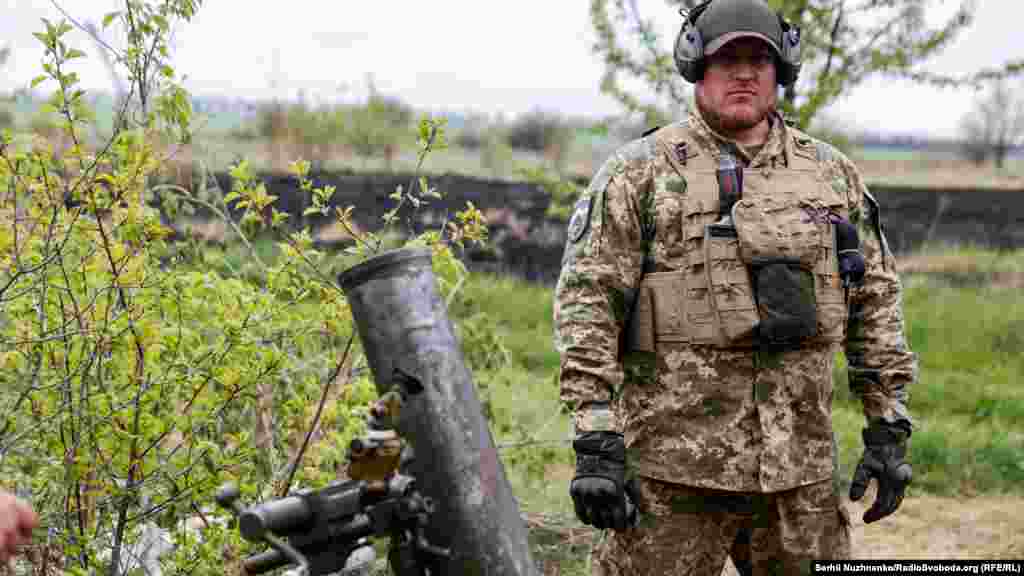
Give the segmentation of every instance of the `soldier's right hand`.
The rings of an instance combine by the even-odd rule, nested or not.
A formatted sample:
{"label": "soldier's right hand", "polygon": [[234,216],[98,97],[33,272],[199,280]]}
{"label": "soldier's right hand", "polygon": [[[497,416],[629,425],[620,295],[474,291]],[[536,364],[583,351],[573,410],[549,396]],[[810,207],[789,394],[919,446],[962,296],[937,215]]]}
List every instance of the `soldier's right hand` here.
{"label": "soldier's right hand", "polygon": [[635,524],[637,517],[637,509],[626,493],[633,487],[626,480],[625,444],[622,435],[614,432],[596,431],[582,433],[572,442],[577,458],[576,474],[570,485],[570,494],[573,500],[576,514],[580,521],[599,529],[625,530]]}
{"label": "soldier's right hand", "polygon": [[17,549],[30,540],[32,531],[38,524],[38,517],[29,505],[12,494],[0,490],[0,563],[5,565],[9,558],[17,553]]}

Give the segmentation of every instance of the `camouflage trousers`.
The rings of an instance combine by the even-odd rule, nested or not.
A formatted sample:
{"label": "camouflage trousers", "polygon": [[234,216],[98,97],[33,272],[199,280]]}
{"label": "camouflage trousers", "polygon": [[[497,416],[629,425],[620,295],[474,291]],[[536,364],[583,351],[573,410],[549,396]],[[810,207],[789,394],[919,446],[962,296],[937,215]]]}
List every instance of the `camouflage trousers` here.
{"label": "camouflage trousers", "polygon": [[642,515],[639,525],[623,533],[605,531],[593,554],[593,573],[599,576],[655,575],[720,576],[728,556],[732,558],[741,575],[767,576],[809,574],[811,560],[820,559],[844,559],[850,557],[850,527],[849,518],[833,481],[829,480],[776,493],[741,493],[696,488],[639,477]]}

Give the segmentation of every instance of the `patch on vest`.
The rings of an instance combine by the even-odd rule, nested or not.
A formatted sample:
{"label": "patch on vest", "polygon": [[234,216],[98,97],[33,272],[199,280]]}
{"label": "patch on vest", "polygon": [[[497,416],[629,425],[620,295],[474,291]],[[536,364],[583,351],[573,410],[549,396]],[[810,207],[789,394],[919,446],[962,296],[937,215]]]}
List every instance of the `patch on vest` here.
{"label": "patch on vest", "polygon": [[586,231],[590,220],[591,203],[591,197],[588,196],[576,202],[573,214],[571,218],[568,230],[568,238],[570,242],[575,243],[581,239]]}
{"label": "patch on vest", "polygon": [[674,149],[677,158],[681,165],[686,166],[687,162],[690,157],[688,148],[688,144],[686,141],[682,141],[675,144]]}

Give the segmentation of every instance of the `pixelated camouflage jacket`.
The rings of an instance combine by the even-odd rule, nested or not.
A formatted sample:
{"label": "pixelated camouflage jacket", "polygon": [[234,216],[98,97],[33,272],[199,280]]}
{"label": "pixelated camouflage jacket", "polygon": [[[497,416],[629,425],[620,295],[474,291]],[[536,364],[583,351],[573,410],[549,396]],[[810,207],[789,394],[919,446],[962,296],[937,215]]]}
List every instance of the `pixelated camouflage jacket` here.
{"label": "pixelated camouflage jacket", "polygon": [[703,227],[718,217],[718,206],[706,206],[693,198],[708,196],[687,188],[687,159],[691,154],[718,157],[724,146],[747,164],[747,171],[760,171],[767,176],[787,163],[787,154],[799,153],[814,159],[827,196],[842,199],[841,214],[857,225],[867,269],[863,282],[850,289],[845,348],[852,391],[862,400],[866,419],[911,425],[906,407],[907,389],[916,376],[916,361],[905,341],[900,282],[882,232],[877,206],[852,162],[834,148],[784,124],[777,116],[767,141],[754,157],[714,133],[697,114],[666,129],[684,135],[663,146],[666,132],[650,134],[619,149],[603,164],[574,210],[554,302],[555,343],[560,355],[560,399],[574,414],[575,430],[610,430],[625,433],[631,464],[640,475],[689,485],[726,490],[772,492],[828,479],[835,469],[831,415],[832,375],[837,344],[810,345],[789,351],[769,353],[750,349],[727,349],[673,342],[658,343],[657,354],[625,354],[622,343],[623,331],[644,272],[680,271],[691,275],[690,255],[701,248]]}

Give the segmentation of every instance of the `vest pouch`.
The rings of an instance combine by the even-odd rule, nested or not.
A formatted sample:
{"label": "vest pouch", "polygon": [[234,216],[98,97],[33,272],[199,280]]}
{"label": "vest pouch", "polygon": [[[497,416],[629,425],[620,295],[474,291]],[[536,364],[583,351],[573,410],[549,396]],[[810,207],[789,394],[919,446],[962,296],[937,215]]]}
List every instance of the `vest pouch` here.
{"label": "vest pouch", "polygon": [[768,349],[789,348],[817,335],[817,318],[818,314],[813,272],[803,267],[799,262],[786,260],[759,260],[752,263],[751,270],[760,318],[756,335],[759,346]]}
{"label": "vest pouch", "polygon": [[752,344],[754,333],[760,320],[747,267],[740,259],[738,231],[734,226],[722,222],[705,226],[704,248],[705,252],[705,269],[709,290],[709,295],[717,336],[715,343],[720,347],[730,348]]}
{"label": "vest pouch", "polygon": [[686,332],[686,286],[683,274],[678,271],[645,274],[641,282],[635,306],[629,320],[625,337],[625,350],[629,352],[655,352],[657,342],[688,342],[689,338]]}
{"label": "vest pouch", "polygon": [[756,203],[749,200],[741,200],[734,205],[732,215],[736,227],[740,258],[750,270],[759,319],[756,334],[758,345],[765,348],[791,348],[817,336],[819,325],[818,295],[815,273],[824,243],[829,241],[829,224],[814,208],[782,199],[762,199]]}

